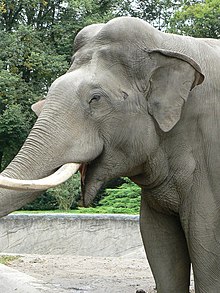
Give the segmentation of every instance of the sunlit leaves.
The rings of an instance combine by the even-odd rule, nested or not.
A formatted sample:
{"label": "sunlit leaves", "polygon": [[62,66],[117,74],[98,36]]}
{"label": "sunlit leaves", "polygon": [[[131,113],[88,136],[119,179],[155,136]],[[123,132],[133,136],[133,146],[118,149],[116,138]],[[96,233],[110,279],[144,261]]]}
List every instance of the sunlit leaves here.
{"label": "sunlit leaves", "polygon": [[106,196],[99,202],[99,206],[111,207],[115,209],[119,209],[125,213],[131,211],[133,212],[131,213],[139,213],[140,205],[141,189],[127,178],[125,179],[127,183],[123,183],[120,187],[116,188],[108,189],[105,190]]}
{"label": "sunlit leaves", "polygon": [[198,37],[219,38],[220,36],[220,0],[207,0],[205,1],[189,1],[183,6],[181,10],[176,13],[171,21],[171,32]]}

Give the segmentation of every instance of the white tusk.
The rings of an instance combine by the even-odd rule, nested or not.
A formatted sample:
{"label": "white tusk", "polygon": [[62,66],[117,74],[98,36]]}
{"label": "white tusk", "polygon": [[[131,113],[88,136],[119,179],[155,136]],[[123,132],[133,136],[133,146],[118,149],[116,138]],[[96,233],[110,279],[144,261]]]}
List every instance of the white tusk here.
{"label": "white tusk", "polygon": [[72,163],[67,163],[61,167],[55,172],[51,175],[47,177],[41,179],[33,180],[22,180],[11,178],[5,177],[1,175],[0,176],[0,188],[3,188],[15,190],[45,190],[56,186],[64,182],[77,172],[80,166],[80,164]]}

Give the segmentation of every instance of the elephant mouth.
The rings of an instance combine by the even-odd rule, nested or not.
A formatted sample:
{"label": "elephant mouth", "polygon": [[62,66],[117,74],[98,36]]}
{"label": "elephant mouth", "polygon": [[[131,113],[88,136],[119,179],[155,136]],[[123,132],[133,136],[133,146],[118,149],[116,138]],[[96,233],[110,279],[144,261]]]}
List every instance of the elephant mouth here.
{"label": "elephant mouth", "polygon": [[95,197],[100,189],[106,181],[108,179],[103,177],[103,175],[100,175],[97,169],[97,165],[101,166],[97,163],[98,159],[97,159],[93,161],[88,163],[83,163],[81,164],[79,169],[81,177],[81,197],[80,206],[87,207],[91,206]]}
{"label": "elephant mouth", "polygon": [[85,183],[86,175],[88,168],[88,163],[82,163],[80,166],[79,170],[81,178],[81,202],[80,200],[79,205],[84,207],[86,206],[85,199],[86,198],[85,195],[85,191],[84,193],[85,187]]}
{"label": "elephant mouth", "polygon": [[84,185],[85,183],[86,174],[88,166],[88,163],[82,163],[79,168],[79,170],[81,177],[81,184]]}
{"label": "elephant mouth", "polygon": [[20,179],[10,178],[3,174],[0,174],[0,188],[25,191],[26,190],[33,191],[37,191],[46,190],[57,186],[66,181],[78,171],[80,172],[81,176],[82,203],[83,206],[86,207],[90,206],[98,191],[101,187],[104,181],[96,177],[96,173],[94,169],[94,161],[87,163],[68,163],[60,167],[57,171],[50,175],[41,179],[31,180],[26,180]]}

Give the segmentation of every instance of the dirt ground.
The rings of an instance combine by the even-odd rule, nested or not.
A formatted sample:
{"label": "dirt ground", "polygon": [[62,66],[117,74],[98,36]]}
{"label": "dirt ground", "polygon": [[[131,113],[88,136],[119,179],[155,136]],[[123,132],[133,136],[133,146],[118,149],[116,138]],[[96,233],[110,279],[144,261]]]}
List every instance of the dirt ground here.
{"label": "dirt ground", "polygon": [[9,266],[45,282],[50,288],[54,289],[53,292],[64,293],[106,293],[134,293],[139,289],[143,289],[148,293],[157,292],[154,290],[155,284],[148,264],[145,258],[136,259],[119,257],[89,257],[66,255],[63,256],[59,255],[23,255]]}

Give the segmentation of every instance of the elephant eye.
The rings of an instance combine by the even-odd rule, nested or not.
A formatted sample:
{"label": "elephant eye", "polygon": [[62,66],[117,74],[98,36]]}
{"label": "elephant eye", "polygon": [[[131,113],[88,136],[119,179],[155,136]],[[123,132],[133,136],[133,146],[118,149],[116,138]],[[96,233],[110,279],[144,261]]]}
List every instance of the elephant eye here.
{"label": "elephant eye", "polygon": [[98,102],[101,98],[101,96],[97,94],[94,94],[90,100],[89,103],[90,104],[93,102]]}

